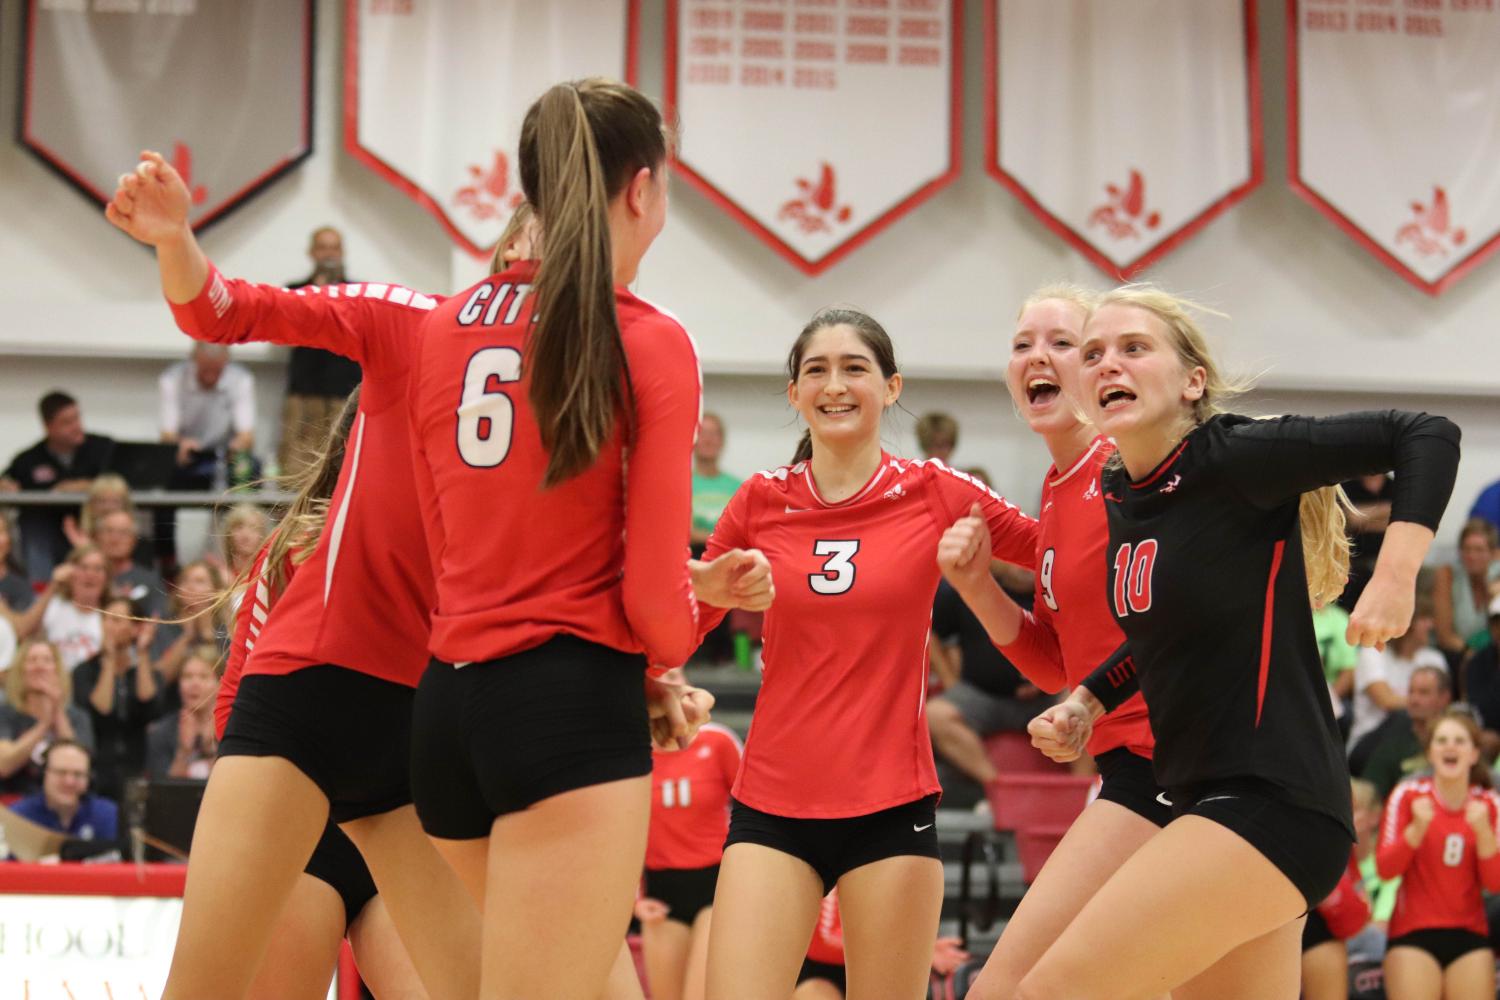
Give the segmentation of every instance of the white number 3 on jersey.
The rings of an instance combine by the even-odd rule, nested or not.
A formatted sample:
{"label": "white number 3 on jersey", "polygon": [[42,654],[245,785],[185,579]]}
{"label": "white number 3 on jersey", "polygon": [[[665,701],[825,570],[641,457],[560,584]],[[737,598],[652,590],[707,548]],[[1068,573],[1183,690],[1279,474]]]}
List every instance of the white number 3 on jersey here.
{"label": "white number 3 on jersey", "polygon": [[821,595],[836,595],[845,593],[852,587],[855,577],[855,567],[852,560],[859,548],[859,540],[817,540],[813,550],[815,555],[829,557],[824,564],[820,573],[809,574],[809,583],[813,591]]}

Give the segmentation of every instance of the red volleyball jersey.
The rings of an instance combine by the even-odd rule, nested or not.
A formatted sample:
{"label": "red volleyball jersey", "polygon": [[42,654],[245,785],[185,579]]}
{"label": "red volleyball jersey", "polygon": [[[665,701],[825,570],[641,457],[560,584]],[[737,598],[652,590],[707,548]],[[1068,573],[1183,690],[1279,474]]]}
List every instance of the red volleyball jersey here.
{"label": "red volleyball jersey", "polygon": [[[989,523],[996,558],[1030,567],[1036,553],[1037,523],[984,485],[936,461],[899,460],[883,453],[879,467],[858,494],[836,504],[822,500],[807,462],[756,474],[744,483],[730,501],[708,543],[706,559],[732,548],[761,548],[772,565],[777,598],[764,618],[764,675],[734,797],[766,813],[805,818],[839,818],[873,813],[939,791],[925,716],[928,636],[939,573],[935,552],[942,533],[978,502]],[[724,614],[717,610],[705,615],[705,630]]]}
{"label": "red volleyball jersey", "polygon": [[[1488,933],[1481,891],[1500,892],[1500,852],[1485,860],[1477,857],[1475,833],[1464,817],[1464,809],[1450,810],[1439,800],[1430,777],[1400,783],[1388,799],[1377,850],[1377,869],[1383,880],[1403,876],[1388,931],[1391,939],[1416,930],[1439,928],[1463,928],[1484,936]],[[1434,802],[1434,816],[1419,847],[1413,850],[1403,835],[1412,818],[1412,802],[1425,796]],[[1469,790],[1468,801],[1484,801],[1494,828],[1500,815],[1500,798],[1494,791],[1475,786]]]}
{"label": "red volleyball jersey", "polygon": [[1364,885],[1357,858],[1351,850],[1350,860],[1342,877],[1332,893],[1315,908],[1327,925],[1331,934],[1341,940],[1346,940],[1358,933],[1370,922],[1372,910]]}
{"label": "red volleyball jersey", "polygon": [[435,593],[413,483],[406,392],[420,322],[440,300],[397,285],[370,283],[306,287],[292,291],[227,278],[212,268],[204,289],[192,303],[171,306],[179,327],[194,339],[223,343],[261,341],[325,349],[357,361],[364,372],[359,411],[351,430],[324,532],[293,581],[277,599],[277,615],[266,624],[243,668],[246,674],[285,674],[312,665],[333,664],[414,688],[427,663],[428,617]]}
{"label": "red volleyball jersey", "polygon": [[[236,614],[232,637],[214,707],[216,738],[222,741],[246,662],[252,653],[268,620],[273,599],[268,586],[262,577],[271,542],[269,538],[257,554],[245,579],[245,587]],[[289,582],[296,569],[294,560],[289,556],[284,560],[283,587]]]}
{"label": "red volleyball jersey", "polygon": [[521,262],[449,299],[426,322],[410,391],[416,475],[437,586],[431,649],[438,658],[451,662],[481,661],[521,652],[563,632],[622,651],[645,652],[654,665],[682,664],[696,645],[697,610],[687,571],[692,449],[700,410],[700,372],[692,340],[676,320],[625,290],[616,289],[616,306],[628,368],[627,406],[633,404],[588,470],[549,489],[541,487],[548,460],[531,407],[524,359],[532,316],[535,262]]}
{"label": "red volleyball jersey", "polygon": [[730,792],[740,761],[743,746],[737,734],[720,724],[704,724],[691,746],[678,751],[653,751],[653,795],[645,867],[652,870],[705,868],[720,863],[728,833]]}
{"label": "red volleyball jersey", "polygon": [[821,901],[819,914],[807,953],[807,959],[829,965],[845,965],[845,960],[841,916],[838,900],[838,891],[836,887]]}
{"label": "red volleyball jersey", "polygon": [[[1064,473],[1050,467],[1044,482],[1036,563],[1035,601],[1032,611],[1025,613],[1018,639],[1000,649],[1033,684],[1050,693],[1079,684],[1126,641],[1109,608],[1109,584],[1107,558],[1108,524],[1100,483],[1100,470],[1115,450],[1113,443],[1101,435],[1094,440],[1087,452]],[[1138,692],[1114,711],[1097,720],[1086,749],[1093,756],[1122,746],[1143,757],[1151,758],[1154,742],[1144,699]]]}

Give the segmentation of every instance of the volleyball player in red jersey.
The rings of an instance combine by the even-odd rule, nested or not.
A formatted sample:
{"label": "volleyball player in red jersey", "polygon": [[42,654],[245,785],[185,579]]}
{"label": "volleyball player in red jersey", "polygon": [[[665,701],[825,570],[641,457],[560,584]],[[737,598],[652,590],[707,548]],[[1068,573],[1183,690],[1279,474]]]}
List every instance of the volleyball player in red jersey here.
{"label": "volleyball player in red jersey", "polygon": [[167,1000],[242,997],[251,983],[279,911],[331,817],[360,848],[427,989],[433,996],[465,998],[478,992],[479,917],[459,880],[423,835],[411,804],[408,753],[413,689],[425,664],[428,615],[434,592],[411,476],[405,390],[417,325],[438,300],[399,286],[371,283],[289,291],[225,278],[208,262],[187,224],[188,193],[180,175],[157,154],[147,152],[135,171],[124,176],[107,211],[111,223],[156,249],[163,290],[180,328],[196,339],[225,343],[259,340],[331,349],[362,364],[362,399],[330,509],[329,526],[283,592],[246,665],[198,820],[177,944],[164,996]]}
{"label": "volleyball player in red jersey", "polygon": [[[679,666],[696,644],[697,609],[687,567],[691,448],[699,415],[700,377],[693,343],[678,322],[625,289],[666,219],[666,139],[659,111],[632,87],[594,79],[552,86],[526,113],[518,147],[522,187],[544,233],[542,260],[522,262],[450,298],[424,325],[409,392],[415,471],[437,590],[430,645],[434,660],[422,679],[414,711],[413,791],[424,826],[468,884],[486,885],[481,996],[595,1000],[626,932],[643,861],[650,809],[648,696],[676,708],[646,677],[646,665]],[[770,596],[768,566],[739,575],[754,560],[730,558],[709,567],[723,582],[712,603],[761,607]],[[743,592],[731,595],[730,570]]]}
{"label": "volleyball player in red jersey", "polygon": [[730,790],[741,760],[742,744],[737,734],[722,725],[704,725],[690,748],[653,751],[651,815],[641,899],[636,903],[647,975],[653,1000],[703,1000],[707,953],[714,892],[728,826]]}
{"label": "volleyball player in red jersey", "polygon": [[1392,1000],[1488,1000],[1495,996],[1496,977],[1482,893],[1500,892],[1500,850],[1497,845],[1500,799],[1478,749],[1479,727],[1467,712],[1451,709],[1432,727],[1425,750],[1433,774],[1403,782],[1393,791],[1386,806],[1376,858],[1380,877],[1402,879],[1389,925],[1384,969],[1386,994]]}
{"label": "volleyball player in red jersey", "polygon": [[[1099,475],[1114,446],[1082,419],[1071,400],[1077,398],[1082,332],[1095,296],[1082,288],[1060,285],[1041,288],[1023,303],[1011,343],[1006,380],[1014,405],[1033,431],[1043,438],[1054,460],[1043,481],[1034,611],[1024,612],[998,587],[989,571],[987,528],[982,520],[966,516],[945,534],[937,558],[948,579],[984,624],[991,638],[1030,681],[1048,693],[1079,684],[1124,645],[1124,636],[1111,614],[1101,575],[1109,533]],[[1124,861],[1171,819],[1171,812],[1151,772],[1152,735],[1144,701],[1139,693],[1097,723],[1087,746],[1103,778],[1100,794],[1073,824],[1019,904],[970,994],[977,998],[1003,1000],[1094,893]]]}
{"label": "volleyball player in red jersey", "polygon": [[[939,576],[934,554],[943,531],[977,503],[992,528],[995,556],[1025,566],[1035,559],[1036,523],[980,483],[937,462],[895,459],[881,448],[881,417],[900,395],[902,382],[888,334],[867,314],[831,308],[818,313],[797,337],[788,358],[788,399],[810,428],[793,465],[751,476],[733,496],[709,540],[706,556],[745,546],[761,550],[771,560],[778,599],[764,620],[764,677],[738,778],[710,939],[708,995],[716,1000],[786,996],[792,991],[823,896],[837,884],[842,901],[851,997],[914,998],[924,990],[944,887],[934,824],[938,785],[925,717],[926,653],[931,607]],[[699,630],[713,625],[718,613],[706,615]]]}
{"label": "volleyball player in red jersey", "polygon": [[[377,996],[423,998],[427,995],[358,850],[331,821],[281,911],[264,958],[246,1000],[321,1000],[326,997],[338,960],[341,943],[348,936],[361,974]],[[321,535],[342,463],[347,436],[356,416],[360,389],[355,389],[331,432],[323,454],[300,479],[300,487],[276,531],[259,552],[241,582],[243,589],[231,644],[214,709],[216,737],[222,741],[244,667],[278,598],[296,571],[298,554]],[[268,559],[280,565],[277,573],[264,572]]]}
{"label": "volleyball player in red jersey", "polygon": [[[1459,457],[1459,428],[1441,417],[1396,411],[1259,420],[1222,410],[1234,389],[1215,365],[1190,303],[1150,287],[1126,286],[1104,295],[1084,328],[1081,406],[1119,448],[1101,476],[1110,536],[1105,573],[1112,613],[1128,639],[1129,657],[1110,668],[1135,678],[1145,696],[1154,733],[1153,771],[1173,805],[1175,819],[1120,865],[1023,978],[1015,994],[1024,1000],[1143,998],[1171,990],[1174,1000],[1292,1000],[1299,992],[1302,916],[1334,890],[1347,865],[1353,834],[1346,763],[1319,658],[1309,601],[1332,599],[1347,577],[1347,540],[1333,485],[1357,475],[1394,468],[1397,493],[1380,561],[1350,620],[1349,641],[1377,645],[1405,631],[1411,618],[1417,574],[1452,490]],[[1043,742],[1043,723],[1073,751],[1091,716],[1070,699],[1032,721],[1033,742]],[[1086,693],[1105,708],[1131,687],[1106,685]]]}

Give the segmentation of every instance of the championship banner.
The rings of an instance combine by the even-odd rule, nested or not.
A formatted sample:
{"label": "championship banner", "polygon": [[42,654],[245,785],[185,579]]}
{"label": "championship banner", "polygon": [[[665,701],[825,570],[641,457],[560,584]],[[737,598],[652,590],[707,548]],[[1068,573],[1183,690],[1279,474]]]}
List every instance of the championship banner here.
{"label": "championship banner", "polygon": [[1495,168],[1500,158],[1500,6],[1495,0],[1315,0],[1287,0],[1288,24],[1289,177],[1292,188],[1385,265],[1431,296],[1442,293],[1500,248],[1500,191]]}
{"label": "championship banner", "polygon": [[800,0],[793,4],[748,0],[667,0],[666,107],[679,117],[682,131],[677,166],[683,177],[798,268],[811,275],[822,272],[952,181],[959,173],[962,5],[958,0]]}
{"label": "championship banner", "polygon": [[475,256],[488,256],[522,197],[516,151],[525,110],[549,87],[561,81],[596,76],[635,82],[640,0],[349,0],[346,14],[345,147],[356,158],[429,211],[460,246]]}
{"label": "championship banner", "polygon": [[987,0],[988,170],[1049,227],[1112,278],[1130,279],[1177,247],[1261,184],[1263,170],[1255,0]]}
{"label": "championship banner", "polygon": [[191,193],[190,223],[195,230],[207,226],[291,169],[312,152],[313,0],[260,0],[254,3],[227,3],[204,0],[28,0],[24,33],[21,140],[24,146],[92,201],[105,205],[121,173],[134,167],[141,149],[157,149],[182,173]]}

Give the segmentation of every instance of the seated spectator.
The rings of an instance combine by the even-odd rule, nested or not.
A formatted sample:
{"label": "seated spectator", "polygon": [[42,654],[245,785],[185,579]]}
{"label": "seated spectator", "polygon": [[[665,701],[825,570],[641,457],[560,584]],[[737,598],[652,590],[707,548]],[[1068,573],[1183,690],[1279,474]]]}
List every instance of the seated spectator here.
{"label": "seated spectator", "polygon": [[[363,377],[358,363],[334,353],[310,347],[294,347],[290,354],[278,458],[283,475],[295,476],[320,454],[346,399]],[[332,226],[323,226],[313,231],[308,252],[314,266],[312,274],[288,284],[288,288],[341,284],[349,281],[345,269],[341,233]]]}
{"label": "seated spectator", "polygon": [[0,513],[0,614],[9,624],[11,614],[25,611],[34,603],[35,595],[30,580],[21,564],[15,545],[15,533],[9,519]]}
{"label": "seated spectator", "polygon": [[957,445],[959,437],[959,426],[957,421],[947,413],[936,411],[923,414],[917,421],[915,431],[919,450],[924,458],[935,458],[951,465],[951,457]]}
{"label": "seated spectator", "polygon": [[1496,480],[1484,488],[1478,496],[1468,515],[1470,519],[1484,519],[1500,532],[1500,480]]}
{"label": "seated spectator", "polygon": [[[135,516],[137,512],[131,497],[129,484],[121,475],[114,473],[105,473],[92,480],[83,504],[77,516],[68,515],[64,520],[64,530],[71,547],[91,543],[97,522],[107,514],[123,510]],[[150,564],[150,554],[146,552],[143,564]]]}
{"label": "seated spectator", "polygon": [[1435,665],[1419,666],[1411,675],[1404,711],[1392,712],[1385,723],[1377,730],[1369,758],[1359,776],[1373,784],[1381,798],[1388,796],[1398,782],[1427,767],[1423,749],[1434,722],[1451,706],[1453,694],[1451,679],[1446,671]]}
{"label": "seated spectator", "polygon": [[145,772],[147,726],[162,714],[162,687],[150,660],[149,647],[155,626],[136,620],[142,609],[125,596],[108,598],[103,609],[103,647],[98,655],[78,665],[71,678],[75,703],[89,713],[95,736],[95,788],[102,794],[117,799],[122,797],[126,781]]}
{"label": "seated spectator", "polygon": [[133,514],[124,509],[105,514],[94,522],[92,541],[106,559],[110,591],[124,595],[141,608],[143,617],[159,617],[165,612],[166,604],[165,583],[155,571],[136,563],[134,557],[139,539],[138,528]]}
{"label": "seated spectator", "polygon": [[[39,410],[45,433],[44,439],[16,455],[0,479],[0,492],[21,490],[34,491],[85,492],[92,480],[101,473],[113,449],[113,441],[106,437],[86,433],[78,404],[70,395],[53,390],[41,398]],[[68,507],[27,507],[19,513],[19,526],[22,538],[22,558],[28,576],[35,580],[47,579],[56,565],[63,560],[71,547],[63,530],[63,521],[71,513]]]}
{"label": "seated spectator", "polygon": [[1473,655],[1465,665],[1463,674],[1466,700],[1478,715],[1483,730],[1480,743],[1487,760],[1493,763],[1500,754],[1500,596],[1491,601],[1488,610],[1487,627],[1492,641]]}
{"label": "seated spectator", "polygon": [[1444,564],[1437,567],[1434,574],[1434,616],[1436,645],[1444,652],[1455,671],[1470,651],[1489,644],[1489,633],[1486,627],[1486,613],[1500,578],[1500,562],[1497,558],[1497,545],[1500,541],[1500,534],[1492,524],[1480,519],[1469,519],[1461,529],[1458,546],[1458,565]]}
{"label": "seated spectator", "polygon": [[229,602],[219,600],[227,586],[222,573],[207,561],[198,561],[183,567],[173,591],[167,621],[158,627],[153,653],[158,671],[167,685],[165,711],[175,712],[179,707],[177,681],[181,667],[196,646],[209,643],[222,651],[227,649],[230,632]]}
{"label": "seated spectator", "polygon": [[1349,620],[1349,613],[1333,602],[1313,610],[1313,618],[1316,640],[1318,644],[1320,657],[1332,698],[1334,713],[1343,737],[1347,739],[1352,722],[1352,697],[1354,693],[1355,669],[1358,657],[1356,649],[1348,643],[1346,636]]}
{"label": "seated spectator", "polygon": [[54,646],[42,639],[22,642],[7,674],[5,683],[6,703],[0,706],[0,794],[30,794],[40,788],[42,755],[49,746],[60,740],[74,741],[88,748],[93,746],[92,724],[87,714],[73,704],[71,681]]}
{"label": "seated spectator", "polygon": [[45,753],[41,791],[17,801],[11,809],[18,815],[48,829],[63,833],[72,838],[112,843],[118,839],[118,808],[115,801],[93,793],[90,788],[90,752],[84,745],[70,741],[57,741]]}
{"label": "seated spectator", "polygon": [[1431,600],[1419,598],[1411,626],[1403,635],[1389,642],[1384,650],[1365,648],[1359,650],[1355,674],[1354,716],[1348,744],[1351,773],[1362,774],[1377,738],[1373,736],[1390,713],[1405,707],[1411,676],[1421,666],[1432,666],[1447,672],[1447,663],[1441,653],[1427,644],[1432,630]]}
{"label": "seated spectator", "polygon": [[162,777],[207,779],[217,752],[214,709],[220,680],[214,668],[220,654],[217,646],[201,645],[194,649],[183,664],[179,676],[179,699],[183,707],[177,712],[164,715],[149,725],[147,735],[147,774],[152,778]]}
{"label": "seated spectator", "polygon": [[1351,544],[1350,565],[1348,582],[1337,603],[1348,611],[1352,611],[1372,574],[1390,521],[1394,483],[1393,478],[1383,473],[1349,481],[1341,485],[1356,510],[1346,518]]}
{"label": "seated spectator", "polygon": [[[255,407],[254,377],[247,368],[229,362],[229,348],[219,344],[198,342],[193,345],[189,360],[169,367],[159,379],[161,441],[178,446],[178,469],[169,483],[171,490],[204,491],[215,488],[215,479],[222,475],[228,480],[227,464],[237,455],[250,453],[254,443]],[[155,544],[164,575],[171,576],[176,564],[175,532],[176,508],[158,508],[155,514]]]}
{"label": "seated spectator", "polygon": [[[940,581],[932,618],[932,631],[942,645],[941,653],[957,656],[957,671],[946,670],[938,664],[939,677],[944,677],[947,689],[927,702],[927,720],[935,753],[981,786],[992,783],[998,775],[985,749],[982,739],[1000,731],[1025,732],[1028,722],[1053,700],[1028,682],[991,642],[986,630],[947,581]],[[1031,607],[1032,591],[1010,590],[1011,596],[1024,607]]]}
{"label": "seated spectator", "polygon": [[95,546],[87,545],[73,550],[64,563],[53,570],[51,580],[28,610],[14,618],[17,635],[25,639],[39,634],[58,647],[65,669],[70,672],[81,662],[96,654],[102,645],[102,621],[99,610],[105,594],[108,579],[105,557]]}
{"label": "seated spectator", "polygon": [[231,507],[224,520],[222,530],[222,568],[230,581],[237,580],[250,569],[255,557],[270,533],[270,521],[264,509],[252,503],[239,503]]}

